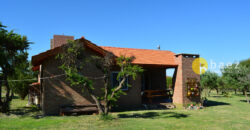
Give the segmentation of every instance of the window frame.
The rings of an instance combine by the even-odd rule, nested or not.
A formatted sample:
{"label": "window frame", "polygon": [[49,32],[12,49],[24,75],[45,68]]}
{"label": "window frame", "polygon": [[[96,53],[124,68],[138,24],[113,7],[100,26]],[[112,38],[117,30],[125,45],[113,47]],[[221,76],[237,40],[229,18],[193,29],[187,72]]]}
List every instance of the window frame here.
{"label": "window frame", "polygon": [[[114,79],[113,75],[114,73],[118,74],[120,72],[118,71],[112,71],[111,74],[111,84],[113,89],[114,85],[114,83],[113,82],[114,80],[113,77]],[[123,89],[122,87],[121,90],[125,91],[129,89],[129,86],[127,84],[129,84],[129,77],[127,77],[125,83],[126,83],[126,87],[126,88]],[[119,80],[118,82],[120,82]],[[117,80],[117,79],[116,78],[116,80]],[[128,82],[126,82],[126,81],[127,81]]]}

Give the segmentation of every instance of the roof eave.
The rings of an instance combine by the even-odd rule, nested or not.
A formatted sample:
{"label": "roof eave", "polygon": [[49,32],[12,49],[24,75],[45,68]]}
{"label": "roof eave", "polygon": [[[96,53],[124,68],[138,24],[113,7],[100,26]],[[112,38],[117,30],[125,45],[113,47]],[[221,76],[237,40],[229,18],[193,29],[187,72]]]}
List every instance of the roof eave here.
{"label": "roof eave", "polygon": [[[33,66],[37,66],[41,64],[43,64],[41,63],[49,57],[54,56],[60,52],[62,51],[62,46],[58,46],[60,47],[57,47],[53,49],[48,50],[37,55],[32,56],[32,64]],[[82,44],[83,42],[85,46],[91,49],[96,52],[102,56],[106,56],[105,55],[107,51],[98,46],[93,43],[89,41],[84,38],[79,38],[81,39],[76,39],[82,42]]]}

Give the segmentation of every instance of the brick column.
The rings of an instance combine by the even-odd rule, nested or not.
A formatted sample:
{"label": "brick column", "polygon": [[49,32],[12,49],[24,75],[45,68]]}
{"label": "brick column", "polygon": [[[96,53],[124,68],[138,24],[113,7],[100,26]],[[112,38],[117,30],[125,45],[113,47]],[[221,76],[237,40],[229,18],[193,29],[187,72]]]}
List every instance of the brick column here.
{"label": "brick column", "polygon": [[194,59],[199,57],[199,55],[191,54],[177,54],[175,58],[176,58],[176,63],[178,63],[178,67],[175,69],[176,73],[174,90],[173,99],[173,103],[178,104],[186,104],[192,101],[194,101],[196,102],[200,100],[200,97],[194,98],[196,99],[192,98],[192,99],[187,97],[187,87],[186,82],[187,84],[187,78],[196,78],[199,83],[200,79],[200,75],[196,74],[193,70],[192,67],[192,63]]}

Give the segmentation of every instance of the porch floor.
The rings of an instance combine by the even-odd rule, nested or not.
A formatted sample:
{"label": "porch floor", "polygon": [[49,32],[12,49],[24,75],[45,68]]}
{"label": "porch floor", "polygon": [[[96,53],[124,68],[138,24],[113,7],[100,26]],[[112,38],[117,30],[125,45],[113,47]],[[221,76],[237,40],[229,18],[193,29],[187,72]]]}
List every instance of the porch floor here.
{"label": "porch floor", "polygon": [[148,110],[153,109],[172,109],[177,107],[172,103],[152,103],[150,104],[143,104],[143,105],[145,109],[150,109]]}
{"label": "porch floor", "polygon": [[172,99],[166,98],[155,98],[157,99],[153,99],[151,103],[148,99],[144,99],[142,104],[144,104],[142,105],[146,108],[144,109],[171,109],[175,108],[175,106],[172,102]]}

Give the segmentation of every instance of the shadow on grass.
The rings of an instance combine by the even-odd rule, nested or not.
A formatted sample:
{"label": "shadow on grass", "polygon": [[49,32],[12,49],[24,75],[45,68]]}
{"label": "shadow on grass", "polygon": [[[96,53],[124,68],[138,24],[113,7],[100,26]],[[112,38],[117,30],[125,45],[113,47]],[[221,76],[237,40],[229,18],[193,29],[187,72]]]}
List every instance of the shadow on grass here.
{"label": "shadow on grass", "polygon": [[[236,96],[241,97],[245,97],[245,95],[241,94],[236,94]],[[250,96],[250,94],[246,94],[249,96]]]}
{"label": "shadow on grass", "polygon": [[19,97],[15,95],[15,97],[14,95],[12,99],[18,99]]}
{"label": "shadow on grass", "polygon": [[208,100],[206,104],[203,104],[207,107],[210,107],[224,105],[231,105],[229,103],[221,102],[216,101]]}
{"label": "shadow on grass", "polygon": [[181,118],[185,118],[189,116],[190,115],[180,113],[172,112],[145,112],[147,113],[142,113],[126,114],[118,114],[118,117],[121,118],[149,118],[153,119],[158,118],[177,118],[177,119]]}
{"label": "shadow on grass", "polygon": [[32,117],[34,117],[32,118],[38,119],[42,117],[41,111],[40,108],[33,106],[29,107],[18,107],[20,108],[10,110],[10,112],[6,115],[11,115],[11,114],[23,117],[29,117],[27,116]]}
{"label": "shadow on grass", "polygon": [[213,96],[209,96],[211,97],[218,98],[222,98],[226,96],[220,95],[211,95]]}
{"label": "shadow on grass", "polygon": [[113,107],[111,111],[114,112],[119,112],[132,111],[136,111],[151,110],[163,110],[172,109],[176,107],[174,104],[170,103],[163,104],[157,103],[153,103],[155,104],[143,104],[140,106],[127,106],[117,107]]}
{"label": "shadow on grass", "polygon": [[247,100],[240,100],[240,102],[245,102],[246,104]]}

